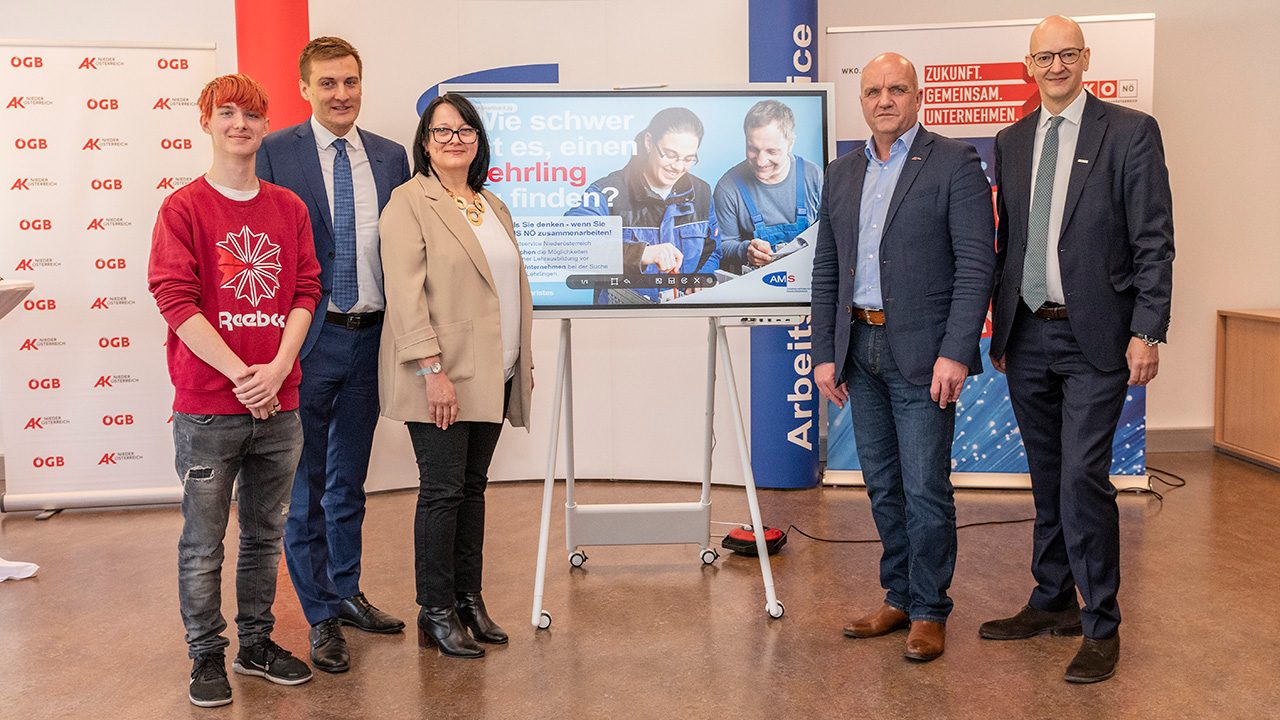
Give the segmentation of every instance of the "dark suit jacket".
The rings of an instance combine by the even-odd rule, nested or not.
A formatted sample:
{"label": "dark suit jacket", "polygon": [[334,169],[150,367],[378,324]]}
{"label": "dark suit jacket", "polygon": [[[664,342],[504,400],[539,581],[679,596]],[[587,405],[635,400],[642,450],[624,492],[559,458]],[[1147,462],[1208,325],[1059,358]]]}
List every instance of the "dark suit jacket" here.
{"label": "dark suit jacket", "polygon": [[[922,127],[917,133],[891,198],[880,246],[880,274],[889,343],[896,364],[907,380],[922,385],[931,383],[933,365],[941,355],[967,365],[971,374],[982,373],[979,340],[990,298],[994,264],[991,189],[973,145],[937,135]],[[861,199],[867,161],[861,146],[828,165],[820,212],[813,275],[812,312],[815,363],[834,362],[837,382],[845,381],[859,232]]]}
{"label": "dark suit jacket", "polygon": [[[1127,367],[1125,353],[1132,333],[1141,333],[1165,341],[1171,313],[1172,264],[1174,256],[1171,194],[1159,127],[1152,116],[1087,96],[1068,187],[1058,245],[1062,282],[1071,328],[1087,360],[1102,372]],[[1035,131],[1040,115],[1037,111],[998,133],[995,150],[998,216],[996,289],[993,304],[992,357],[1003,357],[1019,303],[1027,238]]]}
{"label": "dark suit jacket", "polygon": [[[257,154],[256,171],[259,178],[285,187],[295,192],[308,207],[321,272],[320,279],[323,292],[299,358],[306,356],[314,345],[324,321],[332,289],[333,263],[335,252],[332,218],[312,126],[309,119],[302,123],[270,134],[264,140]],[[369,158],[376,187],[379,214],[383,210],[393,190],[408,180],[410,176],[406,150],[398,143],[358,128],[363,147]]]}

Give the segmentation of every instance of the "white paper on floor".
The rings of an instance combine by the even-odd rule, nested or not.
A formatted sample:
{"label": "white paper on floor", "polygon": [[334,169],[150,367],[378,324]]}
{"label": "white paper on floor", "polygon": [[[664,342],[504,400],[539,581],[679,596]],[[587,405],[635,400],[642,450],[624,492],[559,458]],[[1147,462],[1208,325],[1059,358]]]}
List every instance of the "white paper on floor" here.
{"label": "white paper on floor", "polygon": [[8,561],[0,557],[0,582],[11,580],[23,579],[31,577],[37,573],[39,569],[38,565],[31,563]]}

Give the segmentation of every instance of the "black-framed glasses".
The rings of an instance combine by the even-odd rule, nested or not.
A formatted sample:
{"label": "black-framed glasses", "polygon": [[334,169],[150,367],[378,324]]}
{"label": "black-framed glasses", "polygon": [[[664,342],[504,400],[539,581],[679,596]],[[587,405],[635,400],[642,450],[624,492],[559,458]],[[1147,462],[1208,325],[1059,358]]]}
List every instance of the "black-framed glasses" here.
{"label": "black-framed glasses", "polygon": [[1070,65],[1074,64],[1081,58],[1084,48],[1066,48],[1057,52],[1044,51],[1032,54],[1031,59],[1036,66],[1042,68],[1046,68],[1052,65],[1055,57],[1059,58],[1064,65]]}
{"label": "black-framed glasses", "polygon": [[429,129],[433,140],[440,144],[446,144],[452,141],[455,134],[462,144],[471,144],[476,142],[478,138],[478,132],[475,128],[469,127],[463,127],[455,130],[447,127],[440,126],[438,127],[433,127]]}

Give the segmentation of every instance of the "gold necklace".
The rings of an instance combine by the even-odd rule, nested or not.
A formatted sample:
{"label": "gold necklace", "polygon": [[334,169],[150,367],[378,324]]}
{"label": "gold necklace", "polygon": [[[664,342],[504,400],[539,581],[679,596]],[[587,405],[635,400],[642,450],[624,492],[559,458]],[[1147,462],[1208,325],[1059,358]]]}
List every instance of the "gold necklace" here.
{"label": "gold necklace", "polygon": [[474,226],[480,226],[482,223],[482,215],[486,210],[481,197],[478,193],[473,193],[472,203],[468,204],[464,200],[449,189],[445,187],[446,192],[454,201],[459,209],[463,210],[469,222]]}

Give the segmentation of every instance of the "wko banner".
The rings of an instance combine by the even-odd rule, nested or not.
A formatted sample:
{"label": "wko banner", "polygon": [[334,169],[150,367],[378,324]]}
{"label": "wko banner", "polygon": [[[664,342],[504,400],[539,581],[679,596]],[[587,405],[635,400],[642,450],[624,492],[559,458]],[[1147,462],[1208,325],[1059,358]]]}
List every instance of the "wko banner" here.
{"label": "wko banner", "polygon": [[33,281],[36,289],[0,326],[0,414],[5,442],[6,489],[4,511],[178,501],[182,495],[173,469],[170,424],[172,392],[164,360],[165,327],[147,289],[146,272],[152,224],[162,198],[203,172],[210,162],[209,143],[198,126],[197,96],[215,68],[213,47],[0,43],[0,236],[0,276]]}
{"label": "wko banner", "polygon": [[[993,175],[995,133],[1040,107],[1038,90],[1022,63],[1037,19],[943,25],[829,28],[825,56],[825,79],[836,85],[837,152],[843,155],[870,136],[859,105],[861,67],[874,56],[885,51],[898,52],[914,62],[924,94],[920,122],[932,131],[975,144],[990,179]],[[989,359],[990,321],[981,342],[985,373],[969,379],[958,403],[952,458],[955,487],[1029,487],[1025,454],[1009,399],[1006,378],[991,367]],[[1078,17],[1092,52],[1085,88],[1099,98],[1151,113],[1154,64],[1154,14]],[[1139,486],[1145,471],[1145,387],[1131,388],[1113,442],[1112,480],[1119,487]],[[825,483],[861,482],[850,412],[829,404],[827,470]]]}

